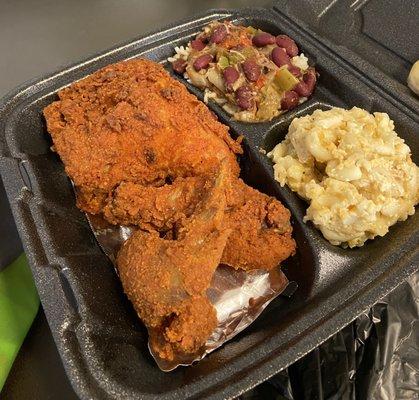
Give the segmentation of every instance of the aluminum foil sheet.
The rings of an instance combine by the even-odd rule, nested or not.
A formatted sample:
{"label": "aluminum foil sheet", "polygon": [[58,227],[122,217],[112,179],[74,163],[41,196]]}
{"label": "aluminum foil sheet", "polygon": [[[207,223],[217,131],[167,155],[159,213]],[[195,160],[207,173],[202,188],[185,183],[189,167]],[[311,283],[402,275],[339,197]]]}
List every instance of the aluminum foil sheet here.
{"label": "aluminum foil sheet", "polygon": [[[288,287],[286,295],[290,296],[296,289],[296,284],[289,285],[289,281],[279,268],[269,271],[256,270],[248,273],[225,266],[220,265],[215,272],[211,285],[207,292],[210,300],[217,312],[218,325],[204,346],[199,352],[187,355],[183,354],[176,354],[173,361],[163,360],[149,348],[152,355],[161,370],[170,371],[179,366],[187,366],[201,359],[231,339],[252,323],[262,312],[271,301],[279,295]],[[87,215],[88,219],[99,245],[115,265],[116,256],[121,246],[130,236],[134,232],[134,228],[110,225],[99,216]]]}
{"label": "aluminum foil sheet", "polygon": [[346,327],[310,353],[263,384],[241,396],[239,400],[268,400],[272,399],[293,400],[419,400],[419,272],[402,283],[392,292]]}

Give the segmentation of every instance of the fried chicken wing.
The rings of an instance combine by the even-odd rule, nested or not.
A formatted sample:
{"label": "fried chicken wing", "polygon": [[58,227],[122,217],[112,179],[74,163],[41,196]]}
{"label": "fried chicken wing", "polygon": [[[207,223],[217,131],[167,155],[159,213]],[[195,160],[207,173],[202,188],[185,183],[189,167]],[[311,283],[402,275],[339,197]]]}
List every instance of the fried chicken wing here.
{"label": "fried chicken wing", "polygon": [[219,263],[230,231],[224,224],[225,197],[222,171],[213,187],[199,204],[196,213],[184,222],[176,233],[176,238],[172,240],[161,238],[157,232],[146,232],[139,230],[126,241],[118,255],[117,266],[124,289],[142,320],[151,329],[151,345],[161,358],[172,359],[176,351],[191,352],[197,351],[204,344],[216,325],[216,312],[206,296],[213,274]]}
{"label": "fried chicken wing", "polygon": [[221,262],[236,269],[240,268],[245,270],[262,269],[269,270],[276,267],[291,255],[295,253],[295,243],[291,236],[292,230],[290,222],[290,212],[276,199],[261,193],[245,184],[240,178],[236,184],[228,205],[225,217],[226,223],[232,231],[223,253]]}

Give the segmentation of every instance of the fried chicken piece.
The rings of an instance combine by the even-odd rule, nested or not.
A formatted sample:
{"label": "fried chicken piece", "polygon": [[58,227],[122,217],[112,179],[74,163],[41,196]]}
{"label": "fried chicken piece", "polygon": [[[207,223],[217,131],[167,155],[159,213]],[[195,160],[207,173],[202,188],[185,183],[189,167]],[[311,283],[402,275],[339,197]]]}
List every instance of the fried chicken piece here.
{"label": "fried chicken piece", "polygon": [[138,59],[110,65],[60,91],[58,100],[44,109],[44,113],[54,146],[64,163],[66,171],[75,184],[78,195],[78,206],[84,211],[94,214],[100,213],[116,187],[123,182],[136,183],[143,186],[159,186],[167,179],[174,180],[179,177],[208,176],[219,168],[221,160],[227,159],[230,174],[237,177],[239,168],[235,155],[242,152],[240,144],[231,138],[227,127],[219,122],[209,109],[176,80],[170,77],[161,65],[148,60]]}
{"label": "fried chicken piece", "polygon": [[175,311],[170,314],[158,328],[149,328],[150,336],[150,343],[151,347],[162,359],[173,360],[177,352],[190,354],[198,351],[205,343],[210,336],[217,325],[217,317],[216,312],[213,306],[207,298],[203,296],[191,296],[186,300],[178,304]]}
{"label": "fried chicken piece", "polygon": [[125,292],[132,302],[137,313],[149,329],[151,345],[161,358],[171,360],[176,352],[192,353],[202,347],[214,329],[217,322],[215,310],[205,295],[213,275],[219,263],[230,231],[223,222],[226,204],[223,184],[225,172],[221,171],[213,187],[199,204],[196,211],[178,230],[175,240],[162,239],[157,232],[146,232],[139,230],[126,241],[117,256],[117,266]]}
{"label": "fried chicken piece", "polygon": [[223,253],[221,263],[231,266],[236,269],[250,270],[257,269],[269,270],[276,267],[283,261],[295,253],[295,241],[291,238],[292,228],[290,222],[290,212],[279,201],[260,192],[248,186],[238,179],[233,191],[230,195],[229,202],[225,216],[227,225],[232,231]]}
{"label": "fried chicken piece", "polygon": [[103,212],[106,219],[113,224],[132,225],[136,225],[145,230],[167,231],[173,228],[177,221],[190,217],[194,211],[198,203],[203,197],[208,188],[208,181],[202,177],[193,177],[181,178],[176,178],[172,183],[158,187],[150,186],[144,186],[130,182],[123,183],[117,187],[110,200],[104,208]]}
{"label": "fried chicken piece", "polygon": [[[245,270],[260,269],[271,270],[295,252],[295,243],[291,236],[290,213],[279,201],[260,192],[246,185],[243,181],[237,179],[228,191],[230,195],[230,204],[225,215],[225,222],[232,231],[223,254],[222,263],[229,265],[236,269],[240,268]],[[164,232],[173,228],[177,222],[192,215],[199,200],[208,188],[204,179],[194,178],[178,178],[173,184],[157,188],[153,187],[144,187],[130,183],[119,185],[112,202],[105,207],[104,213],[108,220],[116,224],[135,225],[149,231],[154,229]]]}

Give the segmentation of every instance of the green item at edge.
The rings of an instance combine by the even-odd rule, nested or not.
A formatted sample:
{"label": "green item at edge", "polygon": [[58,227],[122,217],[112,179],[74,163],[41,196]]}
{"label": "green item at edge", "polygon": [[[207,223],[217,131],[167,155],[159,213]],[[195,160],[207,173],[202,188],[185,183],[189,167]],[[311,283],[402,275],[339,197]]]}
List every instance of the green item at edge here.
{"label": "green item at edge", "polygon": [[5,381],[21,345],[36,315],[39,305],[39,300],[36,288],[33,281],[32,275],[27,263],[26,256],[23,254],[12,263],[0,272],[0,392],[3,387]]}
{"label": "green item at edge", "polygon": [[228,67],[229,66],[229,62],[228,58],[224,56],[220,56],[218,63],[218,66],[222,69],[224,69]]}
{"label": "green item at edge", "polygon": [[277,87],[279,91],[288,91],[294,88],[299,82],[299,80],[285,67],[281,67],[276,73],[274,78],[273,80],[273,84]]}

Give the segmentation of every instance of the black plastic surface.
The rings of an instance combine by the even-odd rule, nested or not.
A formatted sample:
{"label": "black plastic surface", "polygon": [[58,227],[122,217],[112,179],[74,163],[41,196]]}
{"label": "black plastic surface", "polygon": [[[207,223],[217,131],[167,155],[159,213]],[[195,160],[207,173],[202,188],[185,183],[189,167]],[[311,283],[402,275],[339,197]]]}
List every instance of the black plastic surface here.
{"label": "black plastic surface", "polygon": [[[395,122],[398,133],[412,149],[414,160],[418,163],[417,114],[397,98],[397,92],[392,97],[332,50],[300,29],[286,17],[269,10],[250,9],[238,11],[213,11],[141,39],[123,45],[19,89],[5,99],[0,108],[0,167],[16,221],[29,259],[48,320],[67,372],[78,395],[83,399],[122,399],[229,398],[244,392],[298,359],[332,335],[387,293],[418,268],[418,214],[392,227],[386,236],[367,243],[362,249],[346,250],[330,245],[313,226],[302,222],[306,205],[289,190],[281,187],[273,180],[271,163],[259,152],[259,146],[268,150],[284,138],[292,118],[310,113],[317,108],[360,106],[370,111],[386,111]],[[173,53],[173,46],[183,44],[211,20],[231,16],[233,20],[276,33],[285,33],[293,37],[320,73],[319,84],[312,98],[291,112],[264,124],[244,124],[233,121],[213,103],[209,105],[222,121],[230,125],[234,135],[240,133],[245,136],[246,154],[242,160],[243,175],[248,183],[282,200],[292,210],[298,254],[284,269],[288,277],[299,282],[299,289],[291,299],[280,298],[273,302],[257,321],[233,340],[192,367],[180,368],[170,373],[164,373],[159,370],[148,353],[146,332],[123,293],[110,261],[100,250],[83,214],[76,208],[71,184],[58,157],[48,149],[51,144],[41,113],[43,108],[55,98],[57,90],[109,63],[140,56],[162,62]],[[190,90],[203,99],[199,91],[187,85]]]}
{"label": "black plastic surface", "polygon": [[19,351],[0,394],[2,400],[78,400],[78,397],[72,388],[63,368],[62,363],[43,311],[40,307],[32,325]]}
{"label": "black plastic surface", "polygon": [[275,9],[296,23],[309,34],[321,39],[325,43],[333,43],[337,53],[342,55],[356,67],[361,74],[367,75],[389,93],[393,94],[419,113],[419,97],[412,92],[407,86],[407,77],[414,62],[419,60],[419,3],[415,0],[296,0],[291,1],[283,0],[276,0]]}

